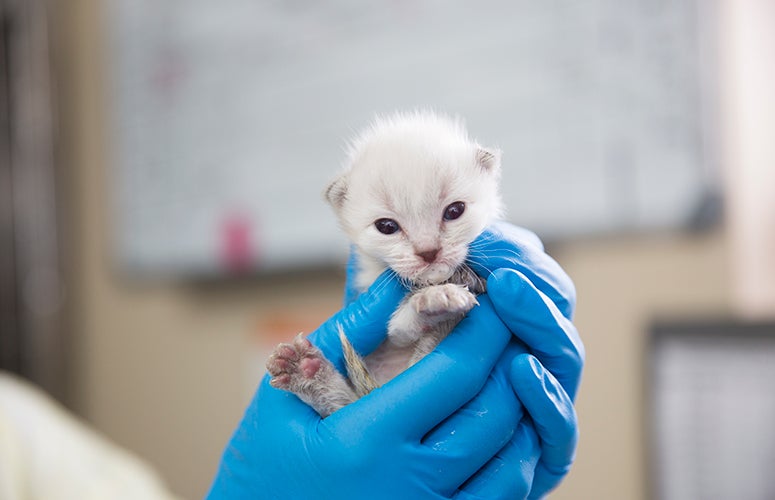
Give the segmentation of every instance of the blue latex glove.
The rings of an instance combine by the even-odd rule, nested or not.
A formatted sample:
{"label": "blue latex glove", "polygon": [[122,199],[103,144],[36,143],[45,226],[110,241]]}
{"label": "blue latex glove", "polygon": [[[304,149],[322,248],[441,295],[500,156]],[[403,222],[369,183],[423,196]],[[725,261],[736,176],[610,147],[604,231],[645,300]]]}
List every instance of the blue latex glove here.
{"label": "blue latex glove", "polygon": [[[223,455],[220,468],[208,497],[214,499],[267,498],[297,499],[316,498],[346,499],[445,498],[511,498],[517,487],[513,474],[499,474],[504,464],[533,470],[536,460],[526,465],[511,463],[510,442],[515,446],[535,444],[535,435],[514,438],[523,410],[512,390],[513,366],[501,357],[512,336],[486,296],[480,302],[438,348],[400,376],[324,419],[292,394],[272,388],[265,377]],[[343,364],[337,326],[341,323],[357,351],[370,352],[384,340],[386,323],[406,291],[393,279],[381,278],[369,290],[310,335],[310,340],[341,369]]]}
{"label": "blue latex glove", "polygon": [[[578,438],[578,423],[572,401],[577,393],[584,361],[584,347],[571,321],[575,307],[576,297],[572,281],[556,262],[546,254],[539,238],[532,232],[500,221],[486,230],[471,245],[469,263],[481,276],[488,277],[488,293],[499,316],[515,336],[490,377],[492,385],[504,387],[510,384],[519,399],[517,413],[522,416],[522,403],[530,416],[516,421],[512,440],[468,484],[486,498],[540,498],[556,487],[567,474],[573,461]],[[345,294],[345,304],[359,296],[353,284],[357,262],[354,252],[350,253]],[[442,440],[444,433],[458,432],[446,424],[438,428],[427,440]],[[500,397],[508,398],[502,391]]]}
{"label": "blue latex glove", "polygon": [[[533,233],[506,223],[499,223],[489,228],[472,243],[469,262],[480,275],[488,277],[488,294],[499,317],[532,355],[512,344],[499,365],[508,363],[510,379],[516,393],[530,417],[521,421],[510,444],[498,454],[507,464],[532,463],[539,457],[529,489],[529,499],[541,498],[558,485],[568,472],[573,461],[578,437],[577,419],[572,403],[578,389],[585,356],[583,345],[571,321],[575,305],[575,290],[569,277],[544,251],[541,242]],[[511,465],[512,473],[523,482],[531,472]],[[498,472],[508,475],[507,466]]]}
{"label": "blue latex glove", "polygon": [[[538,498],[563,478],[575,449],[576,422],[572,404],[564,389],[520,343],[509,339],[512,330],[520,333],[524,321],[556,340],[574,339],[555,318],[551,304],[557,303],[570,318],[574,302],[572,285],[556,264],[544,254],[533,234],[505,226],[511,233],[490,231],[476,242],[474,257],[484,275],[492,274],[488,285],[499,299],[497,308],[486,297],[436,350],[405,373],[364,398],[323,420],[293,395],[271,388],[265,379],[226,450],[209,498],[526,498]],[[382,281],[314,333],[310,338],[341,368],[341,352],[334,325],[341,321],[358,351],[371,352],[384,338],[385,324],[404,292],[395,282]],[[555,367],[563,368],[574,349],[563,352],[563,342],[554,347],[552,341],[532,343],[533,353],[553,357]],[[507,271],[489,272],[497,267],[521,269],[531,281],[517,287]],[[583,351],[575,349],[578,358],[575,382],[577,388]],[[552,300],[531,301],[530,297],[544,297],[532,287],[533,283]],[[565,369],[566,382],[573,384],[573,369]],[[521,402],[536,422],[524,417]],[[522,332],[529,345],[533,339]]]}

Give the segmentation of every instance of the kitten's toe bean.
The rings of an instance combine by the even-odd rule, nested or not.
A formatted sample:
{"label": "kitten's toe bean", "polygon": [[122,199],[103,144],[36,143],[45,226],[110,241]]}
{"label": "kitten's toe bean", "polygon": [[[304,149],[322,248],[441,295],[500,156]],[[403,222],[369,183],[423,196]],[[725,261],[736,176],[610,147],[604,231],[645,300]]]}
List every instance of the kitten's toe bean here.
{"label": "kitten's toe bean", "polygon": [[276,348],[276,353],[279,358],[292,359],[298,359],[298,355],[294,347],[288,344],[281,344]]}
{"label": "kitten's toe bean", "polygon": [[290,368],[291,364],[290,364],[289,360],[281,358],[275,358],[272,362],[271,366],[268,366],[270,373],[278,374],[286,372]]}
{"label": "kitten's toe bean", "polygon": [[286,374],[282,374],[275,376],[270,379],[270,385],[277,388],[284,389],[290,385],[291,379],[290,375]]}
{"label": "kitten's toe bean", "polygon": [[271,375],[278,375],[286,371],[293,360],[297,359],[296,351],[288,344],[279,344],[274,350],[272,354],[267,361],[266,368]]}
{"label": "kitten's toe bean", "polygon": [[318,357],[305,357],[300,361],[299,366],[301,374],[306,378],[310,378],[314,377],[319,370],[322,364],[322,360]]}
{"label": "kitten's toe bean", "polygon": [[298,351],[304,353],[312,350],[316,350],[309,340],[300,334],[294,338],[293,343],[293,347]]}

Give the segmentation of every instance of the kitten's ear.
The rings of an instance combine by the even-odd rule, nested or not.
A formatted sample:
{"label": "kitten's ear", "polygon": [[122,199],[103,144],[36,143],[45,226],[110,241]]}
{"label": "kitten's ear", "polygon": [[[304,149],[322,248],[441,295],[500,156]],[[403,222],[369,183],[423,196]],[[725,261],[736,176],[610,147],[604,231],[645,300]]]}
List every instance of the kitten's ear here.
{"label": "kitten's ear", "polygon": [[346,175],[341,175],[328,186],[324,194],[325,198],[332,207],[337,211],[341,208],[344,203],[346,197],[348,185],[348,180]]}
{"label": "kitten's ear", "polygon": [[478,147],[476,157],[477,164],[484,170],[488,172],[497,172],[500,170],[501,156],[501,152],[499,149]]}

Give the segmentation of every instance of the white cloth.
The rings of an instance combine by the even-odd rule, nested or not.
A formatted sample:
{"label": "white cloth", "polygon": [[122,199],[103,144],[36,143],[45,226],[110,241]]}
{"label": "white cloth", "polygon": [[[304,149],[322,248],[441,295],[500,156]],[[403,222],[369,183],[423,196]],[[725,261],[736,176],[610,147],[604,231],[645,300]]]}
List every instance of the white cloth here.
{"label": "white cloth", "polygon": [[107,440],[78,420],[53,400],[32,385],[6,373],[0,372],[0,500],[170,500],[175,497],[168,492],[152,468],[130,453]]}

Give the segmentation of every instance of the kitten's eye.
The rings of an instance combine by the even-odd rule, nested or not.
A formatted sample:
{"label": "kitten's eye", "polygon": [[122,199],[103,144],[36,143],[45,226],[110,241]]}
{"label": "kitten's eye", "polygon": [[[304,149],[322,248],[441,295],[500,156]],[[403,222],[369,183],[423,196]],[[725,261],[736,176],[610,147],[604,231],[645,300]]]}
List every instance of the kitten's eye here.
{"label": "kitten's eye", "polygon": [[448,221],[457,219],[464,213],[465,209],[465,203],[460,201],[453,203],[446,207],[443,217],[443,219]]}
{"label": "kitten's eye", "polygon": [[385,218],[376,220],[374,224],[377,230],[382,233],[388,235],[398,232],[401,229],[397,222],[391,219]]}

